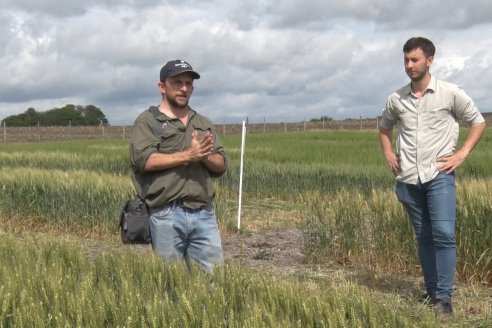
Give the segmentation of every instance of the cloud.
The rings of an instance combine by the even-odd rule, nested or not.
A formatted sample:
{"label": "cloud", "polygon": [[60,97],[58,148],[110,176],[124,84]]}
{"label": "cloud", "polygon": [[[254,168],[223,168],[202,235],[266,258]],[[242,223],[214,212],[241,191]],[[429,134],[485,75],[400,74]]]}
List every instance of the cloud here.
{"label": "cloud", "polygon": [[350,0],[343,2],[330,2],[319,0],[202,1],[114,0],[59,1],[51,0],[0,0],[3,9],[0,15],[0,104],[0,118],[25,111],[28,107],[43,110],[71,103],[83,105],[93,104],[102,109],[112,124],[131,124],[139,112],[161,100],[156,86],[160,67],[169,59],[182,58],[188,60],[203,76],[195,82],[195,91],[190,103],[194,108],[217,121],[237,122],[247,117],[252,121],[293,121],[325,116],[340,118],[374,117],[379,114],[388,94],[408,81],[403,69],[401,46],[408,38],[415,35],[426,36],[436,42],[437,52],[432,71],[436,76],[462,85],[484,111],[491,110],[492,102],[485,91],[491,88],[492,28],[489,5],[486,1],[414,1]]}
{"label": "cloud", "polygon": [[287,0],[280,2],[268,2],[266,11],[272,15],[272,26],[287,28],[297,27],[304,28],[309,26],[323,28],[338,20],[353,19],[363,21],[375,21],[383,27],[392,30],[396,29],[403,30],[423,25],[427,28],[435,28],[454,29],[465,28],[484,23],[490,23],[490,3],[486,0],[474,0],[465,2],[457,0],[431,2],[423,0],[410,1],[362,0],[350,0],[338,2],[330,2],[322,0],[313,0],[302,3],[296,0]]}
{"label": "cloud", "polygon": [[60,17],[79,15],[84,13],[88,5],[95,2],[90,0],[84,1],[68,1],[46,0],[39,0],[35,1],[29,0],[16,0],[14,1],[3,1],[8,4],[10,8],[24,11],[28,13],[39,14],[46,14],[51,16]]}

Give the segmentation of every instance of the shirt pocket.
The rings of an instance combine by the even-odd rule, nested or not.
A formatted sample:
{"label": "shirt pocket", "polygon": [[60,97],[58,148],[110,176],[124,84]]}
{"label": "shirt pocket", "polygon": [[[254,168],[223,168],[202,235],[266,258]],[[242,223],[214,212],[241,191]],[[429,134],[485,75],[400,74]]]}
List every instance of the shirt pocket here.
{"label": "shirt pocket", "polygon": [[417,128],[417,119],[416,115],[408,110],[402,109],[400,109],[398,115],[399,115],[400,125],[400,129],[405,132],[412,132],[416,130]]}
{"label": "shirt pocket", "polygon": [[208,126],[200,124],[193,124],[193,128],[196,132],[197,130],[197,137],[200,142],[203,138],[204,138],[207,133],[211,132],[211,128]]}
{"label": "shirt pocket", "polygon": [[450,120],[454,120],[454,116],[450,108],[446,107],[440,107],[436,108],[433,108],[429,110],[427,123],[429,128],[434,129],[438,129],[442,128],[448,124]]}
{"label": "shirt pocket", "polygon": [[184,137],[184,133],[180,132],[179,128],[169,124],[163,126],[162,135],[160,139],[160,145],[159,150],[164,153],[170,153],[182,150],[184,147],[183,139]]}

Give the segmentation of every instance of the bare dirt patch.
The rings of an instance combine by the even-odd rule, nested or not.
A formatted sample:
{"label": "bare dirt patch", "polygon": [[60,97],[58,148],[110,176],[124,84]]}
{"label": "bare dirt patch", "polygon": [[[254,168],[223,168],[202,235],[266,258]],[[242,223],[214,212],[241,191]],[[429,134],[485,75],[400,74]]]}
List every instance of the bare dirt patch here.
{"label": "bare dirt patch", "polygon": [[[265,229],[254,232],[238,233],[222,233],[221,236],[225,262],[229,261],[236,265],[240,265],[245,268],[249,269],[260,270],[266,269],[275,271],[281,273],[288,273],[301,270],[306,266],[305,257],[303,253],[302,236],[301,230],[296,228],[275,228],[271,229]],[[129,247],[139,253],[147,253],[152,251],[151,245],[120,245],[121,248]],[[94,253],[101,252],[101,245],[94,245]]]}
{"label": "bare dirt patch", "polygon": [[293,228],[274,228],[276,229],[261,230],[260,232],[234,233],[222,234],[222,242],[225,259],[237,264],[240,264],[253,269],[266,267],[288,271],[297,267],[305,265],[305,257],[303,253],[302,238],[302,233],[299,229]]}

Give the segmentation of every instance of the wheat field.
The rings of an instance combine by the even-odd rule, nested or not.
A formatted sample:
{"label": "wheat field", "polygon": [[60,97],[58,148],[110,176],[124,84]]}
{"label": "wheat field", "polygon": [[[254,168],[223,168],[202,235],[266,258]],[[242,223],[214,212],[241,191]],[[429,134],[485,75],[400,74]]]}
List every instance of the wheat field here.
{"label": "wheat field", "polygon": [[[110,246],[118,243],[118,215],[123,202],[134,194],[129,176],[128,141],[120,139],[100,140],[71,140],[41,143],[0,144],[0,221],[3,226],[0,230],[0,327],[325,327],[439,327],[443,324],[429,309],[406,299],[397,293],[386,294],[348,282],[336,284],[314,278],[307,272],[301,277],[280,278],[266,272],[259,272],[227,263],[224,273],[210,277],[200,272],[190,277],[181,266],[165,264],[154,256],[117,251],[104,251],[88,256],[83,240],[96,239]],[[302,232],[307,268],[341,265],[352,270],[370,270],[376,274],[403,275],[418,278],[420,274],[412,228],[406,215],[394,194],[394,178],[386,168],[379,147],[376,131],[346,131],[342,130],[252,134],[247,136],[244,168],[243,193],[244,203],[250,207],[244,211],[244,233],[271,226],[300,228]],[[480,143],[457,173],[458,197],[457,241],[459,254],[457,276],[459,283],[479,291],[481,302],[463,298],[457,307],[457,319],[448,325],[459,327],[486,327],[492,325],[491,310],[492,294],[488,288],[492,282],[492,133],[488,130]],[[227,135],[222,137],[230,162],[228,172],[215,183],[217,190],[215,206],[223,234],[234,233],[238,199],[240,135]]]}

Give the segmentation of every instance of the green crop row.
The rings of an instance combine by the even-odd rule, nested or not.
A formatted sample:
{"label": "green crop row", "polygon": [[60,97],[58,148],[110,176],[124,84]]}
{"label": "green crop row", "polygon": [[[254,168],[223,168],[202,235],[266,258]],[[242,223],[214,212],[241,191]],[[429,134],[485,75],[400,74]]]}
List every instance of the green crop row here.
{"label": "green crop row", "polygon": [[[281,200],[295,206],[303,220],[300,224],[305,230],[306,256],[313,262],[333,261],[358,263],[363,266],[412,271],[416,263],[413,232],[405,214],[394,195],[394,178],[386,167],[380,153],[376,131],[319,131],[298,133],[249,135],[247,139],[244,172],[244,196],[250,204],[267,198]],[[117,232],[119,211],[124,201],[134,194],[128,172],[128,144],[123,140],[84,141],[5,145],[0,145],[0,187],[2,194],[0,201],[0,213],[3,218],[25,222],[27,218],[41,224],[51,226],[75,226],[90,229],[101,226]],[[492,131],[488,130],[481,143],[458,171],[458,212],[457,235],[459,259],[459,272],[462,278],[477,281],[492,281],[492,203],[491,185],[492,169]],[[232,229],[239,182],[239,136],[225,136],[223,141],[230,157],[230,168],[226,175],[216,182],[217,189],[216,208],[222,229]],[[266,220],[260,212],[259,220]]]}
{"label": "green crop row", "polygon": [[[416,246],[413,229],[405,211],[396,198],[392,190],[375,190],[369,195],[352,190],[342,190],[334,196],[306,194],[303,198],[306,203],[304,236],[305,252],[308,260],[317,263],[332,261],[354,264],[363,267],[396,272],[412,272],[418,265]],[[462,280],[481,281],[492,282],[492,178],[486,179],[469,179],[458,186],[457,238],[458,260],[458,274]]]}
{"label": "green crop row", "polygon": [[280,281],[269,275],[245,273],[230,265],[226,265],[224,274],[216,273],[213,277],[197,270],[190,276],[180,264],[164,264],[158,256],[127,253],[108,252],[87,260],[80,245],[37,236],[25,236],[21,239],[3,236],[0,241],[0,327],[255,327],[415,327],[414,315],[418,315],[418,327],[439,327],[439,322],[423,306],[411,307],[402,303],[397,305],[397,297],[378,301],[363,288],[347,285],[341,287],[325,286],[321,291],[299,282]]}
{"label": "green crop row", "polygon": [[21,168],[0,168],[0,186],[2,193],[0,200],[0,209],[5,217],[18,217],[21,223],[27,218],[34,219],[37,223],[55,226],[75,225],[90,228],[97,226],[117,226],[119,211],[123,205],[124,201],[134,193],[129,178],[116,175],[103,174],[86,170],[78,171],[46,170],[34,168],[19,167]]}
{"label": "green crop row", "polygon": [[128,142],[120,140],[73,140],[69,141],[50,142],[35,144],[36,143],[18,144],[4,144],[0,145],[0,167],[5,168],[11,167],[14,168],[23,167],[45,169],[49,170],[56,169],[68,171],[71,170],[87,170],[119,175],[129,175],[129,159]]}

